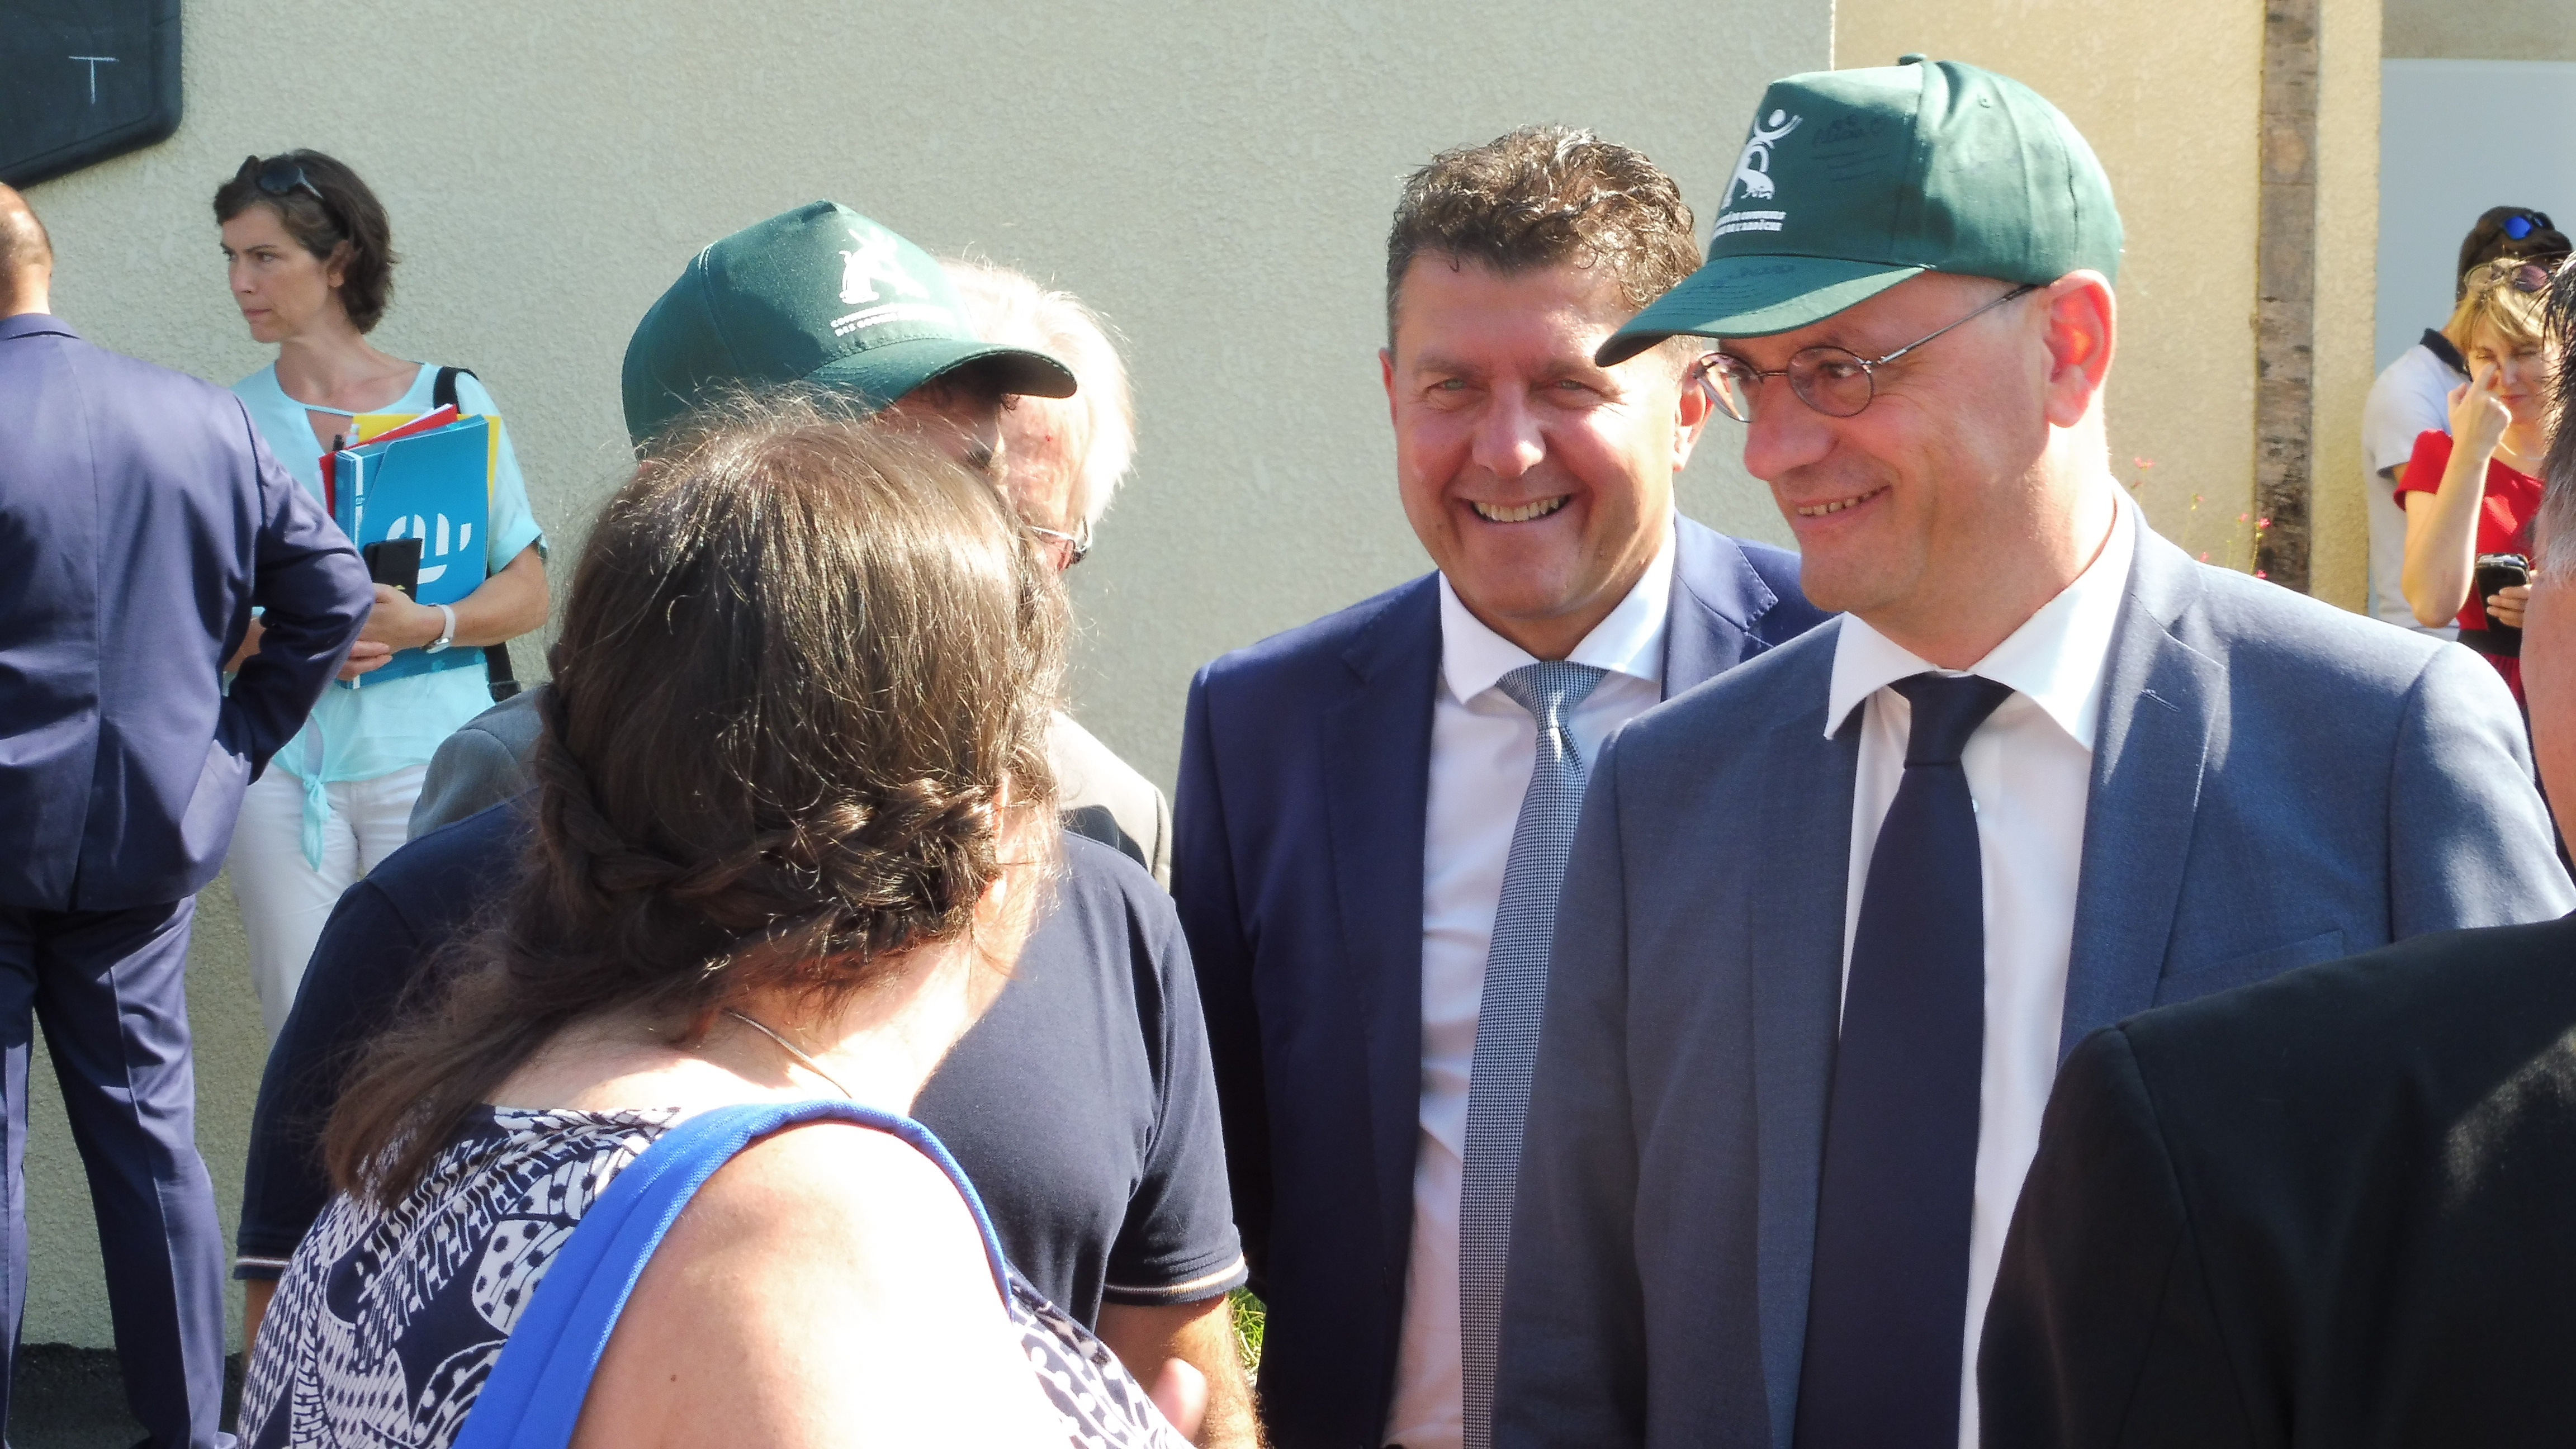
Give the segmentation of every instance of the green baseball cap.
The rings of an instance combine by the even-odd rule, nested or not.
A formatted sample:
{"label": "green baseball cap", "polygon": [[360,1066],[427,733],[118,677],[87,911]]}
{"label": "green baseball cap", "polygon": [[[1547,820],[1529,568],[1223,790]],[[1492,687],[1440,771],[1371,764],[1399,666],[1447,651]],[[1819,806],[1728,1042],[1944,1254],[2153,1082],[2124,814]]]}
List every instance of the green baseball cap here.
{"label": "green baseball cap", "polygon": [[1610,366],[1677,334],[1753,338],[1806,327],[1927,270],[2044,284],[2083,268],[2116,278],[2123,232],[2106,177],[2088,144],[2055,106],[2017,81],[1966,64],[1909,57],[1897,66],[1801,74],[1768,87],[1719,207],[1704,265],[1621,328],[1598,352],[1597,361]]}
{"label": "green baseball cap", "polygon": [[640,443],[724,385],[766,386],[800,381],[856,395],[871,407],[884,407],[936,377],[972,363],[992,368],[1006,393],[1066,398],[1075,392],[1075,377],[1061,361],[1040,351],[988,343],[974,336],[954,288],[937,262],[915,244],[837,202],[816,201],[729,235],[702,250],[648,311],[629,341],[622,373],[624,412],[631,438]]}

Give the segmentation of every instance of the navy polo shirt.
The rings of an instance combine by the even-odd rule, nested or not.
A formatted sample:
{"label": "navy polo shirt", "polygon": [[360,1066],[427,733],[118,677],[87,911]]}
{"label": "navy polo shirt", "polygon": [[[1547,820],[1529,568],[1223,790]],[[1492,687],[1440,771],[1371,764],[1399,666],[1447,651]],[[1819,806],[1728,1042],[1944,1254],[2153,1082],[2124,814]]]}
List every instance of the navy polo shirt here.
{"label": "navy polo shirt", "polygon": [[[1194,975],[1173,904],[1143,869],[1113,848],[1067,833],[1060,877],[998,1001],[949,1054],[916,1101],[914,1114],[940,1137],[976,1185],[1013,1264],[1060,1308],[1092,1325],[1103,1301],[1148,1305],[1201,1301],[1241,1285],[1247,1278],[1231,1208],[1212,1076]],[[274,1278],[333,1194],[316,1147],[347,1065],[443,947],[501,900],[518,872],[530,830],[520,806],[508,802],[408,843],[345,893],[323,931],[291,1016],[269,1058],[256,1108],[238,1239],[237,1278]]]}

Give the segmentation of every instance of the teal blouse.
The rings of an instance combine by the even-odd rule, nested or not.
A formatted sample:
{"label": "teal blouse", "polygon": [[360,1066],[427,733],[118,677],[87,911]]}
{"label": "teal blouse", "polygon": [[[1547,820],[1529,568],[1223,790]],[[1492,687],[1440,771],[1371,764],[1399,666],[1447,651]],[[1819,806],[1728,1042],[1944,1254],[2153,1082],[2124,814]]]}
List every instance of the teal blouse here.
{"label": "teal blouse", "polygon": [[[271,765],[305,783],[304,854],[318,868],[327,803],[324,783],[378,778],[428,761],[440,741],[492,704],[482,669],[458,668],[351,689],[336,681],[326,688],[305,728],[277,754]],[[307,418],[308,406],[283,392],[272,364],[241,380],[233,389],[274,456],[317,501],[322,497],[318,445]],[[523,476],[504,430],[494,472],[487,539],[487,571],[496,574],[543,536],[527,502]],[[429,412],[437,367],[423,364],[409,389],[398,399],[372,411],[391,413]],[[458,401],[464,414],[500,415],[490,395],[473,376],[457,378]]]}

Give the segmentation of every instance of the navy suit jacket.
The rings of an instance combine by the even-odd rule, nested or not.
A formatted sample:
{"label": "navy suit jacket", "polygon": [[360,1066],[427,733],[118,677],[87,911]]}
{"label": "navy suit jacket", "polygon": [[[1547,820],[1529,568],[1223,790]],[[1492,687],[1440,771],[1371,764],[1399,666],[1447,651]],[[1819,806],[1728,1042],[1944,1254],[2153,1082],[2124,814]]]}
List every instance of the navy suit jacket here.
{"label": "navy suit jacket", "polygon": [[[1560,906],[1507,1278],[1495,1424],[1496,1446],[1789,1446],[1803,1350],[1827,1098],[1838,1028],[1859,713],[1828,739],[1824,723],[1838,629],[1825,628],[1627,724],[1595,763]],[[2520,716],[2494,670],[2473,654],[2205,564],[2143,530],[2104,673],[2060,1041],[2060,1059],[2090,1032],[2158,1004],[2186,1000],[2428,931],[2552,918],[2576,903],[2534,785]]]}
{"label": "navy suit jacket", "polygon": [[[1267,1317],[1262,1376],[1262,1412],[1280,1449],[1378,1447],[1390,1403],[1407,1275],[1420,1099],[1422,902],[1430,737],[1442,650],[1436,574],[1208,664],[1191,688],[1175,817],[1174,885],[1208,1017],[1239,1225]],[[1799,593],[1795,556],[1680,520],[1663,670],[1667,695],[1691,687],[1799,634],[1824,618]]]}
{"label": "navy suit jacket", "polygon": [[[49,910],[103,910],[179,901],[219,871],[245,786],[301,724],[352,645],[374,599],[365,568],[342,533],[265,450],[238,398],[208,383],[91,346],[59,319],[40,313],[0,318],[0,813],[12,842],[0,856],[0,905]],[[221,666],[245,636],[254,603],[266,608],[264,644],[224,692]]]}

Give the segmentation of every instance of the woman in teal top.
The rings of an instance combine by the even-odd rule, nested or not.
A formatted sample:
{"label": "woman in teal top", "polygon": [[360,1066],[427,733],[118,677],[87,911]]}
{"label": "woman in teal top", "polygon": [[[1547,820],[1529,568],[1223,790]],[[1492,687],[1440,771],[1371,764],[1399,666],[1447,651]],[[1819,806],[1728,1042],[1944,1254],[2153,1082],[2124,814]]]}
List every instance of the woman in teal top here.
{"label": "woman in teal top", "polygon": [[[322,496],[318,459],[358,414],[430,412],[438,368],[393,358],[365,340],[390,302],[393,256],[384,208],[350,167],[314,151],[294,151],[271,159],[249,158],[213,201],[232,291],[255,340],[278,345],[278,358],[234,387],[272,454],[317,498]],[[428,760],[441,740],[492,703],[483,668],[453,668],[360,687],[328,687],[301,735],[285,747],[247,794],[227,861],[252,957],[253,979],[272,1041],[282,1027],[323,922],[344,889],[400,844]],[[504,435],[492,481],[484,585],[451,606],[425,605],[378,585],[374,612],[340,677],[350,682],[381,668],[403,648],[435,651],[500,643],[541,625],[548,605],[541,532],[530,513],[520,468]],[[455,381],[461,411],[500,418],[490,394],[469,374]],[[255,622],[243,654],[259,647]]]}

